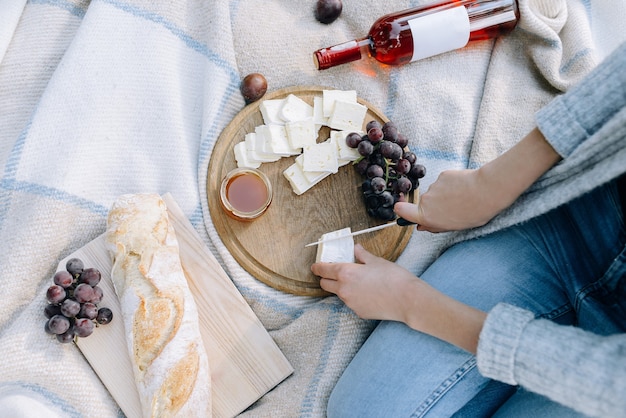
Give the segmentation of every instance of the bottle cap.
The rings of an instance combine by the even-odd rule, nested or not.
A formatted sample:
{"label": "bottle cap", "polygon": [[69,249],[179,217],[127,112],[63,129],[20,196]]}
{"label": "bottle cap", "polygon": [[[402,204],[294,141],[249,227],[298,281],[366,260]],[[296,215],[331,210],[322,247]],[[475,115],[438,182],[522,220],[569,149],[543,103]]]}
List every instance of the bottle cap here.
{"label": "bottle cap", "polygon": [[355,40],[315,51],[313,55],[315,65],[318,70],[327,69],[334,66],[358,60],[362,58],[361,49],[359,43]]}

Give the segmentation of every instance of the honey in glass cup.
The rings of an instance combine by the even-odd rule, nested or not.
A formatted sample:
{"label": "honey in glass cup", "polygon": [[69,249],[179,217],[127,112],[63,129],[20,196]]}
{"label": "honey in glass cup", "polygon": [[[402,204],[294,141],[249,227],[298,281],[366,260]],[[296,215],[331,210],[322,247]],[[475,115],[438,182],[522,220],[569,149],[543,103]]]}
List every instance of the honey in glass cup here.
{"label": "honey in glass cup", "polygon": [[228,173],[222,181],[220,191],[220,200],[223,208],[229,216],[237,220],[246,221],[251,221],[262,215],[268,208],[272,200],[272,187],[268,177],[264,173],[259,170],[251,168],[236,168]]}

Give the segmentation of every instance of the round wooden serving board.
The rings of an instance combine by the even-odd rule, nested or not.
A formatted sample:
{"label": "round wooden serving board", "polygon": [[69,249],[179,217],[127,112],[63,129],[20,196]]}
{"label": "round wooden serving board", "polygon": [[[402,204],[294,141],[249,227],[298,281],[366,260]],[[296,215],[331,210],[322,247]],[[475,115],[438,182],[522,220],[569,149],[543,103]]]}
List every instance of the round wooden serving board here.
{"label": "round wooden serving board", "polygon": [[[293,94],[312,105],[314,96],[322,96],[323,87],[291,87],[266,94],[261,100],[248,105],[235,117],[223,131],[217,141],[208,166],[207,192],[209,209],[215,227],[224,244],[241,266],[253,276],[262,282],[277,289],[297,295],[324,296],[329,294],[319,287],[319,278],[311,273],[310,267],[315,261],[317,246],[304,248],[306,244],[319,240],[322,234],[347,227],[354,232],[366,228],[379,225],[383,222],[367,216],[360,188],[363,179],[351,164],[339,168],[339,172],[329,176],[302,195],[296,195],[282,172],[294,162],[295,157],[287,157],[275,162],[262,164],[260,168],[271,180],[274,192],[273,200],[268,210],[259,218],[251,222],[241,222],[228,217],[220,205],[219,192],[221,181],[230,170],[236,167],[233,148],[236,143],[243,141],[246,133],[253,132],[255,127],[264,123],[259,107],[262,100],[281,99]],[[404,249],[415,227],[397,226],[357,236],[354,242],[362,244],[368,251],[394,262]],[[389,121],[381,112],[362,99],[357,100],[369,109],[363,125],[373,119],[382,123]],[[321,127],[318,143],[329,137],[329,128]]]}

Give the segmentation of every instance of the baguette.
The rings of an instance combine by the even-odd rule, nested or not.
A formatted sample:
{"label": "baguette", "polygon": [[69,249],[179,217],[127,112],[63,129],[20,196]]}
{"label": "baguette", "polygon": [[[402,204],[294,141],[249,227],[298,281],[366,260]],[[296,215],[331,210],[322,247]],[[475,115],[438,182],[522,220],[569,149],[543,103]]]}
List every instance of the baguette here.
{"label": "baguette", "polygon": [[180,260],[178,241],[169,219],[164,201],[156,194],[121,195],[112,206],[107,219],[106,243],[113,259],[111,278],[120,301],[128,348],[144,417],[211,417],[211,381],[207,355],[200,335],[197,308],[188,286]]}

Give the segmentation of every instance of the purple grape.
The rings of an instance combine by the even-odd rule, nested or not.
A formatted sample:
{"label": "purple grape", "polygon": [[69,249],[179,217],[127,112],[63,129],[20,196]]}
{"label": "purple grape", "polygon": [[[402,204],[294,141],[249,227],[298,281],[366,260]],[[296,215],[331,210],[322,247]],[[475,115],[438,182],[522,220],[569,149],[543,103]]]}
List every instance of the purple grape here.
{"label": "purple grape", "polygon": [[48,323],[48,327],[51,332],[55,334],[62,334],[66,332],[70,327],[70,323],[69,319],[62,315],[56,315],[49,319]]}
{"label": "purple grape", "polygon": [[366,176],[371,179],[377,177],[383,177],[384,175],[384,169],[380,166],[375,164],[371,164],[368,168],[366,172]]}
{"label": "purple grape", "polygon": [[376,120],[370,120],[366,125],[366,132],[375,127],[380,128],[382,129],[382,125]]}
{"label": "purple grape", "polygon": [[325,24],[329,24],[335,21],[340,15],[342,11],[342,4],[341,0],[318,0],[316,4],[315,13],[315,18],[321,23]]}
{"label": "purple grape", "polygon": [[66,263],[66,270],[74,277],[78,277],[82,271],[84,267],[84,263],[80,259],[76,258],[70,258]]}
{"label": "purple grape", "polygon": [[62,334],[58,334],[56,337],[59,342],[64,343],[70,343],[74,341],[75,337],[75,332],[73,328],[69,328],[66,332]]}
{"label": "purple grape", "polygon": [[395,168],[397,173],[400,174],[406,174],[410,171],[411,167],[411,165],[409,161],[405,159],[400,159],[396,164]]}
{"label": "purple grape", "polygon": [[385,191],[380,194],[381,200],[380,200],[382,208],[383,207],[392,207],[395,202],[395,200],[392,194],[388,191]]}
{"label": "purple grape", "polygon": [[356,149],[358,145],[362,140],[362,139],[361,135],[355,132],[352,132],[346,136],[346,143],[348,147]]}
{"label": "purple grape", "polygon": [[62,314],[61,313],[60,305],[56,304],[49,304],[51,303],[47,304],[46,305],[44,309],[44,315],[49,319],[56,315]]}
{"label": "purple grape", "polygon": [[361,159],[356,165],[355,163],[355,167],[358,173],[362,175],[365,175],[368,167],[369,167],[369,161],[366,159]]}
{"label": "purple grape", "polygon": [[75,288],[74,293],[74,297],[76,301],[80,303],[91,302],[94,295],[93,288],[89,285],[85,283],[81,283]]}
{"label": "purple grape", "polygon": [[419,179],[423,178],[426,174],[426,167],[420,164],[413,164],[410,171],[409,170],[408,176],[412,178],[413,179]]}
{"label": "purple grape", "polygon": [[51,303],[56,304],[60,303],[65,299],[67,294],[66,293],[65,289],[61,286],[55,284],[49,287],[46,294],[47,300]]}
{"label": "purple grape", "polygon": [[398,133],[396,142],[401,148],[405,148],[408,144],[408,137],[401,133]]}
{"label": "purple grape", "polygon": [[71,318],[76,316],[79,312],[81,308],[81,304],[75,300],[71,299],[65,299],[61,305],[60,310],[61,308],[61,313],[68,318]]}
{"label": "purple grape", "polygon": [[68,272],[64,270],[63,270],[56,272],[53,278],[54,283],[64,288],[66,288],[70,287],[73,283],[74,279],[72,275]]}
{"label": "purple grape", "polygon": [[89,319],[85,318],[77,318],[73,328],[76,335],[77,336],[82,338],[87,337],[92,334],[95,326],[93,321]]}
{"label": "purple grape", "polygon": [[384,124],[382,128],[385,140],[395,143],[397,140],[398,134],[398,130],[396,126],[393,122],[389,121]]}
{"label": "purple grape", "polygon": [[80,318],[85,318],[90,319],[92,320],[96,318],[98,312],[98,308],[95,304],[90,302],[86,302],[80,306],[80,310],[77,316]]}
{"label": "purple grape", "polygon": [[412,188],[412,183],[407,177],[403,176],[397,179],[397,183],[398,191],[402,193],[408,193]]}
{"label": "purple grape", "polygon": [[410,151],[408,151],[404,152],[402,159],[403,158],[409,161],[410,164],[412,165],[416,163],[417,158],[416,154]]}
{"label": "purple grape", "polygon": [[103,297],[103,293],[102,289],[98,286],[94,286],[93,289],[93,295],[90,301],[92,303],[96,304],[100,303]]}
{"label": "purple grape", "polygon": [[368,140],[363,140],[359,143],[357,148],[360,154],[360,155],[367,156],[371,155],[374,150],[374,147],[372,143]]}
{"label": "purple grape", "polygon": [[113,318],[113,312],[108,308],[104,307],[99,309],[96,318],[96,322],[103,325],[111,322]]}
{"label": "purple grape", "polygon": [[386,186],[386,181],[381,177],[375,177],[371,179],[371,183],[372,189],[375,193],[379,194],[383,192],[385,190]]}
{"label": "purple grape", "polygon": [[367,135],[369,139],[372,144],[376,144],[383,140],[383,133],[382,129],[377,127],[372,127],[367,133]]}
{"label": "purple grape", "polygon": [[101,275],[100,271],[95,268],[85,268],[80,275],[80,279],[79,279],[81,283],[85,283],[91,286],[95,286],[99,283],[101,279]]}

